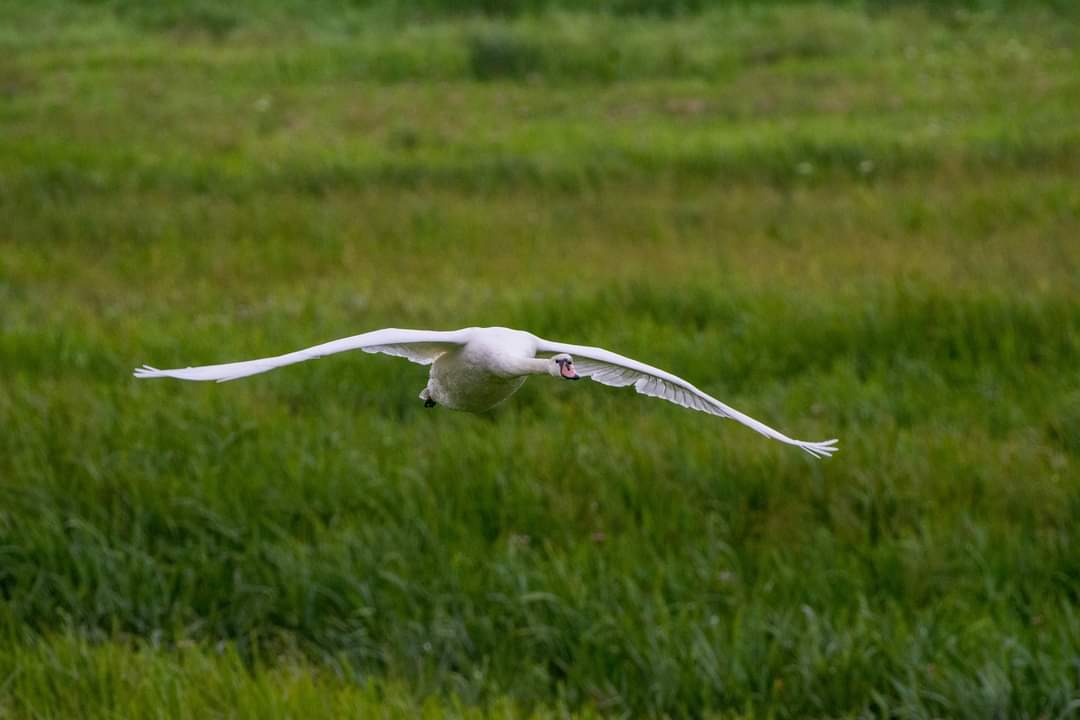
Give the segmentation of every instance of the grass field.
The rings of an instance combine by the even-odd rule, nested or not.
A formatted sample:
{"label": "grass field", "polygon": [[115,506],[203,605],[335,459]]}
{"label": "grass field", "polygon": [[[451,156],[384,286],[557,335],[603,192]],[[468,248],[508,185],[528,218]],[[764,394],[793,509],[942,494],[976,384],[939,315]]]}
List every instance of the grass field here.
{"label": "grass field", "polygon": [[[0,20],[0,717],[596,717],[1070,717],[1080,713],[1080,18],[1068,3],[682,4],[675,13],[635,12],[662,4],[611,1],[590,15],[523,1],[495,14],[377,4],[75,2],[3,3]],[[720,399],[798,438],[841,438],[841,453],[819,462],[739,426],[601,385],[535,380],[488,418],[422,408],[425,369],[386,356],[341,355],[226,385],[133,381],[132,367],[197,365],[271,355],[382,326],[452,328],[493,323],[612,349],[680,373]]]}

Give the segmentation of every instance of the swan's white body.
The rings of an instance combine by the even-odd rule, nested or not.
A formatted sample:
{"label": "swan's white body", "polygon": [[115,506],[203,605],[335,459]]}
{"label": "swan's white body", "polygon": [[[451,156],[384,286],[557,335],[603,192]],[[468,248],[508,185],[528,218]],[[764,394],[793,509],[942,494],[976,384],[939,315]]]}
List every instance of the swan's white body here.
{"label": "swan's white body", "polygon": [[484,328],[475,330],[466,344],[459,348],[440,355],[432,364],[427,387],[421,394],[422,399],[431,400],[452,409],[470,412],[483,412],[491,409],[505,400],[522,386],[529,375],[540,369],[536,364],[537,339],[528,333],[501,328]]}
{"label": "swan's white body", "polygon": [[482,412],[493,408],[518,390],[530,374],[569,378],[588,377],[603,384],[617,387],[633,385],[640,394],[658,397],[688,408],[735,420],[770,438],[799,447],[815,457],[827,457],[837,450],[836,441],[810,442],[796,440],[728,406],[675,375],[603,349],[548,341],[526,332],[497,327],[441,331],[385,329],[345,338],[280,356],[240,362],[162,371],[145,365],[133,372],[139,378],[170,377],[178,379],[221,382],[264,372],[282,366],[354,349],[397,356],[431,367],[428,383],[419,396],[429,404],[441,404],[456,410]]}

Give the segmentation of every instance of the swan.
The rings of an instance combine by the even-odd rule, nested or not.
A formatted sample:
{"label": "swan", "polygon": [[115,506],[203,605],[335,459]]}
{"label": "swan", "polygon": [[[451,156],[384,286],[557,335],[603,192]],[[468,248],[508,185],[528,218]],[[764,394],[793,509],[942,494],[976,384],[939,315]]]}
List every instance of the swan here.
{"label": "swan", "polygon": [[275,368],[349,350],[386,354],[431,367],[427,384],[419,396],[427,407],[438,405],[461,411],[483,412],[493,408],[518,390],[530,375],[547,375],[572,381],[585,377],[602,384],[617,387],[631,385],[642,395],[658,397],[687,408],[735,420],[772,439],[800,448],[816,458],[827,457],[837,450],[836,439],[819,442],[807,442],[791,438],[717,400],[676,375],[604,349],[545,340],[527,332],[499,327],[474,327],[451,331],[440,331],[388,328],[343,338],[279,356],[223,364],[162,370],[146,365],[134,370],[135,378],[173,378],[185,380],[222,382],[262,373]]}

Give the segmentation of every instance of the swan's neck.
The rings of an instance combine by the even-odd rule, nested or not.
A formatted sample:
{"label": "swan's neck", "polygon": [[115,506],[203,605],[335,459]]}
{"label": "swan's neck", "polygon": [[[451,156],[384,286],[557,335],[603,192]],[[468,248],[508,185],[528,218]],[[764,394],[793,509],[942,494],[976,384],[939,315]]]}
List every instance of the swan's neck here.
{"label": "swan's neck", "polygon": [[539,375],[552,375],[552,364],[550,360],[538,358],[523,358],[515,358],[508,369],[512,375],[516,376]]}

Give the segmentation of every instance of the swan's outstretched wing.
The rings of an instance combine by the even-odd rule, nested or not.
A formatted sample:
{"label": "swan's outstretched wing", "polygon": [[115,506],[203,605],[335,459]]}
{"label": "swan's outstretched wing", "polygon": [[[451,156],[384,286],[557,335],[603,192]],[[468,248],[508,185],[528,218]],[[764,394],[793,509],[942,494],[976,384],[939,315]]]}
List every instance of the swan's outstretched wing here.
{"label": "swan's outstretched wing", "polygon": [[431,364],[438,356],[467,342],[471,329],[452,331],[431,331],[388,328],[336,340],[283,355],[246,361],[180,369],[160,370],[147,366],[135,369],[134,377],[145,378],[168,377],[187,380],[206,381],[211,380],[222,382],[261,373],[279,367],[340,352],[358,349],[371,353],[381,353],[405,358],[413,362],[425,365]]}
{"label": "swan's outstretched wing", "polygon": [[618,387],[632,385],[641,394],[664,399],[684,407],[735,420],[770,438],[796,446],[816,457],[827,457],[837,450],[836,439],[820,442],[807,442],[793,439],[715,399],[681,378],[657,368],[600,348],[555,342],[537,338],[537,356],[546,357],[561,353],[568,353],[573,357],[576,371],[580,375],[606,385]]}

